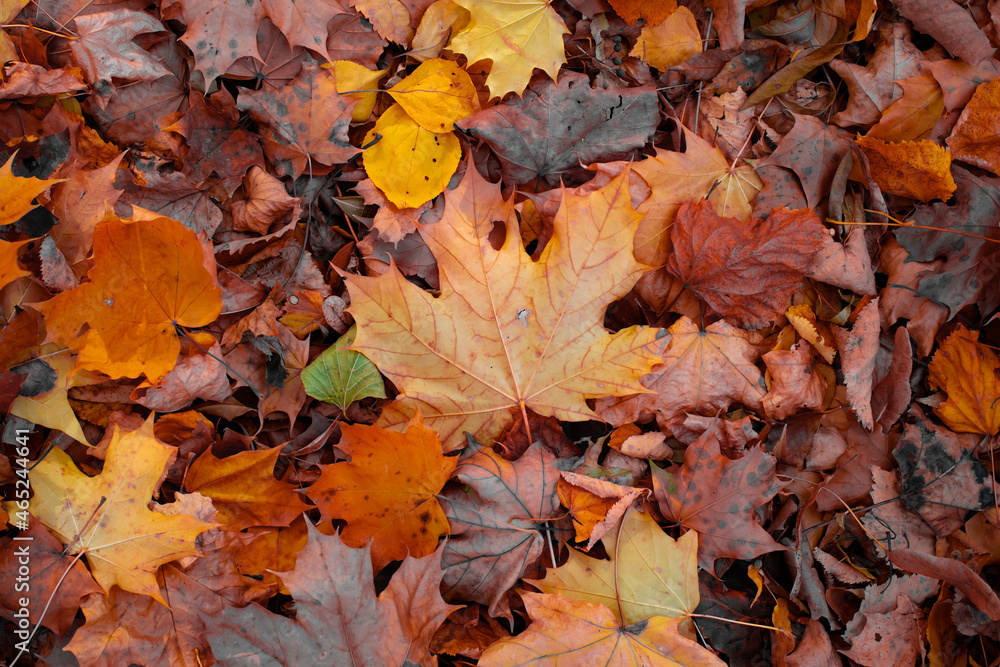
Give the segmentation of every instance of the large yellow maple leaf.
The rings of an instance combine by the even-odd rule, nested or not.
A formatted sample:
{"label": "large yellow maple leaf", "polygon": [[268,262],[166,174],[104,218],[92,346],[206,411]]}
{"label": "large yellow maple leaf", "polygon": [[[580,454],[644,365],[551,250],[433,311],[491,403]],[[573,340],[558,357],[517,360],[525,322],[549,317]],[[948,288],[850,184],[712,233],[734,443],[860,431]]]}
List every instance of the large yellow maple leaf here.
{"label": "large yellow maple leaf", "polygon": [[[606,305],[625,295],[646,268],[631,255],[632,241],[641,217],[631,206],[627,171],[602,188],[581,196],[563,192],[552,237],[536,263],[530,260],[521,243],[512,201],[503,201],[499,185],[490,184],[470,165],[460,186],[445,193],[445,210],[441,221],[419,229],[438,262],[442,294],[437,298],[407,281],[395,267],[379,277],[347,276],[352,312],[359,328],[352,348],[368,356],[402,393],[384,412],[377,425],[401,428],[418,408],[428,426],[439,432],[447,450],[465,445],[464,431],[483,441],[496,437],[509,420],[512,409],[526,415],[525,408],[566,421],[583,421],[598,418],[585,401],[589,398],[644,393],[639,380],[658,360],[657,328],[631,327],[612,335],[601,326]],[[503,246],[496,251],[488,239],[495,223],[506,226]]]}
{"label": "large yellow maple leaf", "polygon": [[541,69],[555,79],[562,64],[566,63],[563,35],[569,32],[564,22],[547,0],[456,0],[457,4],[469,11],[471,18],[466,27],[455,34],[447,47],[453,51],[464,54],[470,63],[488,59],[492,61],[492,67],[486,83],[492,97],[502,97],[511,91],[519,95],[524,91],[535,68]]}
{"label": "large yellow maple leaf", "polygon": [[94,578],[107,592],[114,585],[131,592],[150,596],[166,605],[155,576],[160,565],[183,557],[200,555],[195,545],[196,536],[214,526],[184,514],[169,516],[150,510],[148,506],[177,450],[159,442],[154,437],[153,420],[151,416],[137,431],[122,433],[116,426],[101,474],[90,478],[77,468],[70,456],[57,447],[31,470],[29,480],[34,493],[29,505],[30,514],[42,523],[66,546],[69,554],[85,553]]}

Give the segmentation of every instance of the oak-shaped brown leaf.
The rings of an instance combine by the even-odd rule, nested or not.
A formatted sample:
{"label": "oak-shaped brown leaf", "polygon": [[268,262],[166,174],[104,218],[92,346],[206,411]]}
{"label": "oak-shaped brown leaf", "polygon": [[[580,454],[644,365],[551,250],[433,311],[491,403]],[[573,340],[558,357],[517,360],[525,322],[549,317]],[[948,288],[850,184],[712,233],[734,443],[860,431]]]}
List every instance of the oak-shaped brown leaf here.
{"label": "oak-shaped brown leaf", "polygon": [[687,667],[721,667],[726,664],[710,650],[700,645],[694,638],[694,631],[688,619],[669,618],[660,616],[624,627],[619,624],[609,608],[603,605],[572,600],[557,594],[551,595],[523,593],[522,598],[532,623],[525,631],[514,637],[501,639],[484,652],[478,664],[484,667],[499,667],[534,664],[570,667],[577,665],[612,665],[624,667],[642,667],[648,665]]}
{"label": "oak-shaped brown leaf", "polygon": [[457,457],[444,458],[440,439],[434,431],[424,426],[418,415],[403,434],[373,426],[341,425],[342,436],[337,448],[351,456],[351,461],[321,466],[321,476],[308,490],[308,495],[320,508],[322,519],[337,518],[348,522],[340,535],[347,546],[360,547],[371,542],[371,555],[376,572],[393,560],[401,560],[408,555],[419,559],[433,552],[441,535],[448,532],[448,522],[437,496],[455,469]]}
{"label": "oak-shaped brown leaf", "polygon": [[[176,221],[166,218],[156,218],[131,224],[115,219],[101,223],[94,232],[94,265],[88,274],[90,281],[36,306],[44,315],[48,332],[53,339],[78,351],[77,368],[97,370],[113,377],[138,377],[144,374],[152,383],[166,375],[177,362],[181,346],[174,326],[199,327],[214,321],[222,309],[221,292],[214,273],[206,268],[203,248],[195,234]],[[81,334],[80,330],[86,322],[90,329]]]}
{"label": "oak-shaped brown leaf", "polygon": [[511,462],[472,440],[455,471],[455,476],[464,487],[448,487],[443,493],[446,513],[451,526],[451,537],[446,544],[443,556],[445,570],[443,591],[446,596],[476,601],[488,606],[491,615],[495,617],[502,598],[521,576],[525,567],[541,555],[545,541],[545,522],[560,513],[556,492],[561,470],[568,467],[569,459],[557,459],[537,441],[518,460]]}
{"label": "oak-shaped brown leaf", "polygon": [[668,260],[667,270],[718,312],[741,326],[752,328],[770,325],[784,312],[792,293],[810,267],[812,257],[820,250],[826,232],[815,213],[808,209],[795,211],[776,208],[766,220],[752,219],[746,221],[718,216],[709,202],[703,201],[682,205],[671,232],[674,251]]}
{"label": "oak-shaped brown leaf", "polygon": [[970,331],[960,325],[941,345],[930,362],[928,379],[931,386],[946,391],[948,399],[935,409],[935,413],[954,431],[995,435],[1000,431],[1000,378],[997,373],[1000,368],[1000,357],[993,348],[978,343],[979,331]]}
{"label": "oak-shaped brown leaf", "polygon": [[[522,247],[512,201],[503,202],[498,185],[490,185],[471,167],[456,190],[445,191],[445,209],[441,221],[419,228],[437,260],[442,294],[436,298],[407,281],[394,267],[379,277],[346,276],[353,314],[359,328],[352,348],[368,357],[400,389],[399,399],[384,411],[378,425],[401,427],[418,408],[427,425],[440,433],[447,451],[465,444],[464,431],[483,441],[497,436],[510,419],[510,410],[528,409],[569,422],[593,419],[595,414],[586,404],[587,398],[643,392],[638,380],[658,359],[657,329],[635,326],[611,335],[602,326],[606,305],[627,293],[644,269],[632,256],[632,241],[640,216],[631,208],[627,173],[585,196],[564,193],[551,239],[535,263]],[[488,241],[496,220],[506,223],[506,239],[498,251]]]}
{"label": "oak-shaped brown leaf", "polygon": [[237,106],[260,124],[266,154],[282,172],[297,177],[308,171],[310,163],[312,173],[327,173],[333,165],[344,163],[360,151],[349,143],[348,130],[357,98],[338,95],[334,71],[320,67],[314,62],[307,61],[294,79],[277,90],[266,88],[256,91],[246,90],[240,93]]}
{"label": "oak-shaped brown leaf", "polygon": [[975,452],[979,437],[969,434],[957,434],[928,420],[915,403],[909,411],[909,420],[892,454],[899,464],[902,495],[907,505],[922,516],[938,535],[947,537],[961,527],[970,513],[986,509],[994,504],[992,478],[986,468],[976,459]]}
{"label": "oak-shaped brown leaf", "polygon": [[718,429],[709,429],[685,451],[683,466],[678,470],[653,468],[654,494],[665,517],[697,532],[699,536],[699,561],[701,566],[710,571],[716,558],[752,559],[764,553],[787,549],[775,541],[755,520],[755,508],[768,503],[782,488],[775,475],[776,459],[758,446],[737,460],[728,459],[720,453]]}
{"label": "oak-shaped brown leaf", "polygon": [[282,447],[245,451],[221,459],[216,458],[210,450],[204,453],[190,466],[185,477],[185,487],[187,491],[200,493],[211,498],[218,512],[220,522],[233,530],[241,530],[255,526],[287,526],[310,507],[303,499],[292,484],[274,478],[273,471]]}
{"label": "oak-shaped brown leaf", "polygon": [[659,364],[642,379],[643,385],[656,393],[634,396],[623,400],[603,399],[598,402],[597,408],[602,417],[616,425],[640,419],[644,412],[654,412],[661,426],[685,412],[702,412],[714,414],[728,409],[735,402],[754,410],[763,411],[762,400],[767,391],[763,376],[756,364],[760,354],[748,339],[749,334],[720,320],[703,329],[685,316],[670,327],[671,338]]}
{"label": "oak-shaped brown leaf", "polygon": [[257,604],[243,608],[227,607],[222,613],[205,615],[209,641],[216,659],[222,664],[239,664],[249,655],[270,658],[269,664],[308,665],[379,665],[403,667],[406,663],[429,666],[436,663],[427,650],[433,633],[454,607],[443,602],[438,591],[441,580],[440,551],[420,559],[407,558],[393,575],[387,588],[376,598],[368,548],[354,549],[345,546],[338,535],[325,536],[308,523],[308,542],[299,555],[295,570],[280,574],[295,601],[296,619],[274,614]]}
{"label": "oak-shaped brown leaf", "polygon": [[194,541],[197,535],[214,526],[184,514],[166,516],[147,507],[176,452],[174,448],[159,443],[153,435],[153,420],[151,416],[138,431],[123,433],[115,428],[100,476],[89,477],[81,473],[68,454],[56,447],[30,471],[29,481],[35,492],[29,506],[31,514],[48,527],[72,554],[85,553],[94,578],[108,592],[114,584],[127,591],[150,596],[166,605],[155,576],[160,565],[183,557],[200,555]]}

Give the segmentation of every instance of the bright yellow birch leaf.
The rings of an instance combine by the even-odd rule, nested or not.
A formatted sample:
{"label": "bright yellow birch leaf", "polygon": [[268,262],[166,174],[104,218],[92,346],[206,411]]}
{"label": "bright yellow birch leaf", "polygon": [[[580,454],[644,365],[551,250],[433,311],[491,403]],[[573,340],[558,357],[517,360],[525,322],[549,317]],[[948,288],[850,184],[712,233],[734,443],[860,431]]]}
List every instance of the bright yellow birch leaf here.
{"label": "bright yellow birch leaf", "polygon": [[416,123],[397,103],[381,115],[375,126],[365,137],[363,145],[369,145],[379,136],[379,140],[364,151],[363,164],[370,178],[392,203],[399,207],[416,207],[432,199],[442,192],[456,169],[461,158],[460,140],[451,132],[441,134],[428,131]]}
{"label": "bright yellow birch leaf", "polygon": [[415,122],[426,130],[437,133],[452,132],[454,124],[480,110],[475,86],[467,72],[451,60],[433,59],[422,64],[411,74],[387,91]]}

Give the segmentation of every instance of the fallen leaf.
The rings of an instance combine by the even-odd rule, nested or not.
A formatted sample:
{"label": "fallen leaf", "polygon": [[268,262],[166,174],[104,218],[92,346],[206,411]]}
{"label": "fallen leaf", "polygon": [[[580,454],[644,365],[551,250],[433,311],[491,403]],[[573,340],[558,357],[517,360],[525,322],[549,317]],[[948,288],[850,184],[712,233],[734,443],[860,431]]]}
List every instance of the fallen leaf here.
{"label": "fallen leaf", "polygon": [[970,101],[963,110],[951,134],[947,139],[947,143],[958,160],[986,169],[996,174],[1000,174],[1000,144],[996,139],[997,127],[1000,122],[1000,98],[1000,80],[995,80],[978,85]]}
{"label": "fallen leaf", "polygon": [[571,600],[560,595],[544,595],[525,593],[522,598],[532,622],[528,629],[515,637],[501,639],[485,651],[478,663],[484,667],[534,664],[565,665],[597,664],[630,666],[653,665],[682,665],[720,667],[725,664],[707,649],[688,637],[684,629],[685,619],[658,617],[622,628],[615,620],[610,609],[603,605]]}
{"label": "fallen leaf", "polygon": [[932,388],[943,389],[948,395],[948,399],[941,405],[935,408],[935,412],[953,431],[996,435],[1000,428],[1000,377],[996,374],[1000,366],[1000,356],[991,348],[979,343],[979,331],[970,331],[960,325],[941,345],[933,357],[928,367],[928,380]]}
{"label": "fallen leaf", "polygon": [[307,522],[308,542],[299,555],[295,570],[280,574],[295,601],[296,619],[277,615],[256,604],[240,609],[230,606],[219,613],[203,616],[215,659],[224,664],[242,661],[246,655],[268,656],[272,662],[301,665],[346,663],[402,666],[406,662],[430,666],[432,659],[427,650],[434,631],[454,608],[442,602],[438,589],[441,580],[440,553],[436,552],[421,559],[407,558],[380,596],[376,597],[368,548],[354,549],[345,546],[337,535],[325,536]]}
{"label": "fallen leaf", "polygon": [[661,510],[666,518],[698,533],[699,565],[710,572],[715,559],[723,557],[751,559],[769,552],[788,549],[775,541],[755,520],[755,510],[775,496],[782,486],[775,478],[776,459],[759,448],[754,448],[738,460],[731,460],[720,454],[718,430],[710,429],[685,450],[684,465],[676,472],[653,467],[654,494]]}
{"label": "fallen leaf", "polygon": [[871,398],[873,387],[873,370],[879,348],[880,321],[877,298],[862,308],[851,332],[839,327],[834,330],[834,335],[841,359],[848,399],[860,422],[868,429],[873,428],[873,418],[871,404]]}
{"label": "fallen leaf", "polygon": [[345,162],[360,151],[349,142],[348,129],[356,99],[338,94],[335,75],[331,69],[320,68],[313,62],[305,62],[295,79],[278,89],[244,90],[237,99],[237,107],[262,125],[261,135],[264,141],[265,154],[283,170],[297,178],[307,171],[312,174],[325,173],[334,165]]}
{"label": "fallen leaf", "polygon": [[536,441],[517,461],[510,462],[473,441],[463,454],[453,475],[464,486],[446,488],[443,494],[445,511],[451,526],[451,536],[445,546],[442,559],[445,569],[442,589],[445,596],[476,601],[488,606],[491,617],[498,615],[502,598],[523,574],[525,567],[539,557],[546,541],[544,533],[546,523],[560,511],[555,491],[561,470],[568,467],[566,459],[558,460]]}
{"label": "fallen leaf", "polygon": [[579,165],[624,158],[645,145],[655,130],[659,102],[652,86],[628,88],[607,84],[591,86],[587,75],[567,71],[557,83],[547,80],[538,81],[526,90],[519,99],[481,111],[458,123],[460,129],[486,142],[500,158],[506,180],[519,184],[541,177],[555,183],[567,171]]}
{"label": "fallen leaf", "polygon": [[211,450],[202,453],[188,468],[183,482],[187,492],[196,492],[211,498],[221,523],[231,530],[240,531],[257,526],[288,526],[304,512],[311,508],[292,484],[275,479],[273,471],[278,458],[282,452],[281,448],[239,452],[221,459],[215,457]]}
{"label": "fallen leaf", "polygon": [[[681,64],[694,55],[702,52],[702,39],[695,17],[687,7],[679,7],[662,21],[648,21],[643,27],[639,38],[630,52],[631,56],[640,58],[659,70],[665,70],[670,67]],[[668,3],[654,3],[659,8]]]}
{"label": "fallen leaf", "polygon": [[158,442],[153,435],[153,419],[149,417],[138,431],[123,433],[115,428],[101,474],[91,478],[80,472],[69,456],[57,447],[32,468],[29,479],[35,493],[30,504],[30,513],[44,524],[67,548],[67,553],[85,554],[94,578],[108,592],[114,584],[125,590],[149,596],[165,605],[155,575],[159,566],[182,557],[200,555],[195,543],[195,537],[213,526],[186,515],[166,516],[146,508],[177,451]]}
{"label": "fallen leaf", "polygon": [[304,388],[309,396],[337,406],[344,412],[352,402],[368,398],[386,398],[383,380],[376,367],[363,355],[355,351],[346,349],[354,340],[357,329],[353,328],[349,331],[305,368],[301,375]]}
{"label": "fallen leaf", "polygon": [[[401,389],[401,398],[383,413],[379,425],[404,424],[418,407],[427,425],[440,433],[448,451],[464,444],[464,431],[484,440],[498,435],[510,418],[510,410],[531,409],[542,415],[577,421],[595,417],[585,399],[601,395],[619,395],[644,391],[637,380],[655,363],[656,329],[635,326],[610,336],[600,324],[607,304],[626,293],[643,269],[632,257],[630,241],[640,217],[630,208],[626,174],[587,196],[564,195],[553,235],[537,263],[531,261],[521,245],[511,202],[503,202],[498,189],[469,168],[459,187],[445,193],[445,211],[439,223],[421,226],[421,233],[438,259],[442,295],[437,299],[405,280],[395,268],[376,278],[349,276],[345,278],[351,297],[351,312],[359,326],[353,349],[364,354]],[[494,250],[487,239],[495,219],[506,222],[506,239],[500,251]]]}
{"label": "fallen leaf", "polygon": [[615,424],[636,420],[644,411],[654,411],[661,425],[688,411],[704,411],[712,414],[727,410],[736,401],[754,410],[763,410],[761,401],[767,391],[762,374],[755,364],[760,354],[748,340],[748,333],[733,327],[724,321],[718,321],[702,329],[685,316],[669,328],[671,336],[669,344],[662,354],[661,363],[642,379],[643,385],[656,394],[643,394],[622,400],[602,399],[598,404],[598,410],[602,417]]}
{"label": "fallen leaf", "polygon": [[[168,217],[131,224],[118,220],[109,220],[98,225],[94,233],[94,266],[88,274],[90,281],[38,305],[37,309],[45,315],[49,336],[78,351],[77,368],[98,370],[114,377],[136,377],[144,375],[153,383],[165,376],[177,362],[181,347],[174,326],[199,327],[214,321],[223,308],[215,275],[204,267],[202,246],[195,234]],[[80,336],[79,329],[86,322],[90,330]]]}
{"label": "fallen leaf", "polygon": [[384,113],[365,137],[364,144],[369,147],[364,150],[363,160],[368,176],[393,204],[399,207],[418,207],[442,193],[461,161],[461,144],[453,132],[437,133],[426,130],[408,115],[402,105],[396,104]]}
{"label": "fallen leaf", "polygon": [[0,190],[5,194],[0,203],[0,226],[14,223],[38,205],[31,202],[36,198],[54,185],[62,182],[66,179],[41,179],[33,177],[20,177],[13,174],[14,155],[12,155],[0,168]]}
{"label": "fallen leaf", "polygon": [[440,439],[435,432],[423,425],[419,412],[403,434],[368,425],[341,425],[341,439],[336,447],[351,457],[351,461],[322,466],[320,478],[308,488],[308,496],[320,509],[322,519],[334,518],[347,521],[340,537],[347,546],[360,547],[370,543],[372,561],[376,572],[393,560],[402,560],[408,556],[422,558],[435,551],[440,536],[449,532],[448,520],[436,497],[455,470],[457,459],[444,457]]}
{"label": "fallen leaf", "polygon": [[491,97],[504,97],[509,91],[521,96],[534,69],[539,68],[555,80],[560,66],[566,62],[563,45],[563,35],[569,32],[563,20],[546,0],[519,0],[512,2],[497,0],[454,0],[470,13],[469,24],[453,35],[447,48],[466,56],[471,65],[483,60],[492,60],[492,66],[485,82]]}
{"label": "fallen leaf", "polygon": [[764,220],[754,219],[746,221],[718,216],[706,201],[683,205],[670,232],[674,252],[668,259],[667,270],[715,310],[741,326],[752,328],[769,324],[786,308],[791,295],[810,266],[810,260],[819,250],[826,231],[812,210],[794,211],[779,208]]}
{"label": "fallen leaf", "polygon": [[915,141],[928,138],[944,112],[943,95],[940,87],[932,76],[926,75],[919,75],[896,81],[903,91],[903,95],[889,106],[883,113],[878,123],[869,131],[867,136],[889,142]]}
{"label": "fallen leaf", "polygon": [[690,531],[676,540],[669,537],[649,514],[633,508],[627,510],[620,524],[607,533],[602,541],[611,560],[602,560],[571,550],[569,560],[560,567],[548,570],[544,579],[527,581],[546,593],[559,594],[573,600],[601,604],[611,609],[618,624],[628,626],[657,617],[683,618],[698,606],[699,599],[697,577],[698,535]]}
{"label": "fallen leaf", "polygon": [[914,198],[926,202],[936,198],[947,202],[957,187],[950,172],[951,154],[933,142],[926,140],[915,142],[887,143],[871,136],[858,137],[857,142],[868,159],[873,178],[883,192]]}
{"label": "fallen leaf", "polygon": [[404,79],[387,91],[413,121],[425,130],[435,133],[446,133],[454,130],[454,124],[476,112],[479,107],[475,86],[467,72],[452,61],[438,58],[426,61]]}
{"label": "fallen leaf", "polygon": [[971,435],[954,433],[929,421],[917,406],[913,405],[901,437],[892,453],[899,465],[903,499],[910,508],[922,516],[938,535],[947,538],[964,524],[969,513],[986,509],[995,503],[989,472],[975,457],[978,438]]}

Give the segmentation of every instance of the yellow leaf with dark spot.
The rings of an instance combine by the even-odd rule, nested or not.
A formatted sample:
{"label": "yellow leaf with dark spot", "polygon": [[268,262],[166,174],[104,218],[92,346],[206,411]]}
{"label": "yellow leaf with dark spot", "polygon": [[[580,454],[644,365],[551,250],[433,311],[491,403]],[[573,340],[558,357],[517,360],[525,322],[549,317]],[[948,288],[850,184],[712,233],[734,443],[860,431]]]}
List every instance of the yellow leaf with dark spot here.
{"label": "yellow leaf with dark spot", "polygon": [[364,145],[369,145],[378,136],[378,142],[366,149],[363,158],[365,168],[370,178],[392,203],[400,207],[417,207],[442,193],[461,160],[461,146],[458,138],[451,132],[440,134],[426,130],[409,117],[401,105],[396,104],[385,112],[365,137]]}

